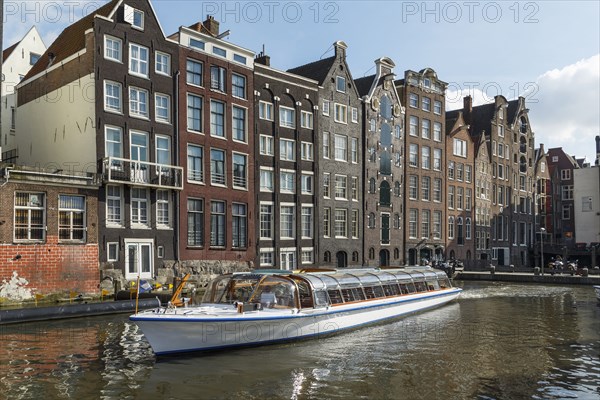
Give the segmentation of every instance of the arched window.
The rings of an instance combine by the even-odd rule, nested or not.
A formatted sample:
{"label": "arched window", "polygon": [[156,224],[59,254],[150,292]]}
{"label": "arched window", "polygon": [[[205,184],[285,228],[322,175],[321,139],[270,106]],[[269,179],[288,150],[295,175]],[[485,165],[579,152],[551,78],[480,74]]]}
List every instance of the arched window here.
{"label": "arched window", "polygon": [[393,225],[395,229],[400,229],[400,215],[399,213],[395,213],[394,216]]}
{"label": "arched window", "polygon": [[374,213],[370,213],[368,217],[368,227],[371,228],[375,228],[375,215]]}
{"label": "arched window", "polygon": [[400,252],[398,248],[395,248],[394,251],[394,259],[397,260],[398,260],[400,256]]}
{"label": "arched window", "polygon": [[399,181],[396,181],[394,185],[394,195],[398,197],[402,196],[401,195],[401,186]]}
{"label": "arched window", "polygon": [[380,155],[380,174],[388,176],[391,175],[391,157],[388,151],[382,151]]}
{"label": "arched window", "polygon": [[391,146],[392,132],[390,125],[386,123],[381,124],[380,140],[381,146],[385,148],[389,148]]}
{"label": "arched window", "polygon": [[358,262],[358,252],[356,251],[355,250],[352,254],[352,261],[354,262]]}
{"label": "arched window", "polygon": [[371,132],[375,132],[376,128],[376,121],[373,117],[370,121],[370,126],[369,128]]}
{"label": "arched window", "polygon": [[459,245],[463,245],[464,244],[463,227],[463,221],[462,217],[458,217],[456,220],[457,234],[457,242]]}
{"label": "arched window", "polygon": [[527,172],[527,161],[525,156],[521,156],[520,159],[520,172],[525,173]]}
{"label": "arched window", "polygon": [[402,130],[400,125],[396,125],[395,128],[395,136],[398,140],[399,139],[401,138],[401,134]]}
{"label": "arched window", "polygon": [[375,147],[370,147],[369,152],[369,161],[374,163],[375,161],[376,163],[376,158],[377,158],[376,154]]}
{"label": "arched window", "polygon": [[370,248],[369,251],[369,259],[373,260],[375,257],[375,250],[374,248]]}
{"label": "arched window", "polygon": [[331,261],[331,253],[328,251],[327,250],[324,254],[324,262],[326,263],[330,263]]}
{"label": "arched window", "polygon": [[471,240],[471,218],[466,218],[465,221],[465,236],[466,240]]}
{"label": "arched window", "polygon": [[380,197],[379,201],[381,206],[389,206],[391,203],[391,191],[389,183],[387,181],[383,181],[380,186]]}
{"label": "arched window", "polygon": [[528,126],[527,121],[525,117],[521,117],[520,120],[520,132],[524,134],[527,133],[527,128]]}
{"label": "arched window", "polygon": [[369,192],[372,193],[376,193],[376,183],[375,178],[370,178],[369,183]]}
{"label": "arched window", "polygon": [[466,258],[467,260],[471,260],[472,257],[471,252],[470,250],[467,250],[466,254]]}
{"label": "arched window", "polygon": [[448,238],[450,239],[454,239],[454,218],[452,215],[448,220]]}

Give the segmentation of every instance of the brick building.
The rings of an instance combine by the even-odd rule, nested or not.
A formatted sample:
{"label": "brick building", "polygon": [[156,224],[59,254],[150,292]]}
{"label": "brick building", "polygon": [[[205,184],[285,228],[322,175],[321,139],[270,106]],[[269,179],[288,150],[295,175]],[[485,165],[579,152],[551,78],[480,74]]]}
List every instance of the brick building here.
{"label": "brick building", "polygon": [[[0,189],[0,261],[0,282],[5,281],[2,297],[11,297],[11,290],[16,300],[23,300],[35,294],[43,295],[70,292],[85,294],[95,294],[99,293],[100,273],[98,267],[98,228],[97,199],[99,183],[95,174],[65,174],[51,170],[44,170],[1,164],[0,175],[4,183]],[[14,273],[25,280],[29,283],[9,288]]]}

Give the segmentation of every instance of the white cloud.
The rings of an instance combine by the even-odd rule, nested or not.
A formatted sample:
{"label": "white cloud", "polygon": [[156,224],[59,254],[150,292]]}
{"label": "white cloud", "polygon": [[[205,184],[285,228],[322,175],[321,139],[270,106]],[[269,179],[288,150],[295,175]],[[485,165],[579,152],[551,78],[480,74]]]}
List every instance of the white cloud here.
{"label": "white cloud", "polygon": [[573,64],[546,72],[537,78],[537,93],[526,93],[527,104],[530,109],[530,120],[536,136],[536,145],[543,142],[546,149],[550,148],[561,147],[569,154],[580,158],[585,156],[589,162],[593,162],[595,158],[595,136],[600,134],[600,53],[589,58],[581,60]]}
{"label": "white cloud", "polygon": [[489,103],[495,99],[491,96],[478,88],[460,88],[456,90],[450,86],[446,92],[446,110],[463,109],[463,98],[469,95],[473,98],[473,106],[477,106]]}

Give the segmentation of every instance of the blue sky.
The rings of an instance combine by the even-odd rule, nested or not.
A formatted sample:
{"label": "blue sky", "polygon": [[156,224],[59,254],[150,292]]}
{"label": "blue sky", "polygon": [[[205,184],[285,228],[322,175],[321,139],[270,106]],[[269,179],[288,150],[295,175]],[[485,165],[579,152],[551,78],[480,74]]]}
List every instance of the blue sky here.
{"label": "blue sky", "polygon": [[[373,73],[374,59],[386,56],[396,62],[396,72],[400,77],[406,69],[419,70],[425,67],[432,67],[441,79],[449,83],[448,109],[457,108],[465,94],[473,95],[477,105],[489,101],[498,93],[512,100],[518,95],[526,95],[537,145],[544,143],[546,148],[562,147],[570,154],[595,160],[594,137],[600,133],[600,1],[463,1],[451,2],[390,1],[237,1],[154,0],[153,4],[166,34],[174,33],[181,26],[204,20],[209,13],[221,22],[221,30],[232,30],[227,40],[259,53],[264,45],[274,68],[287,69],[331,55],[333,41],[342,40],[348,44],[348,59],[354,79]],[[5,47],[13,43],[35,23],[48,45],[68,23],[81,17],[84,12],[99,7],[104,1],[65,1],[26,2],[5,0]],[[60,17],[54,7],[63,9]]]}

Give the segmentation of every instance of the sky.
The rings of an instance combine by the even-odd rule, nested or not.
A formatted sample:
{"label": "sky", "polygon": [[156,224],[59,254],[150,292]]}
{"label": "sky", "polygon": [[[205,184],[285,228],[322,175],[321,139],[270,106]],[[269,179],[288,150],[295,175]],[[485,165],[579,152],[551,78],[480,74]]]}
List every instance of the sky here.
{"label": "sky", "polygon": [[[448,110],[461,108],[463,95],[471,94],[476,105],[492,101],[495,95],[504,95],[509,101],[523,95],[530,110],[530,122],[536,137],[536,148],[542,142],[546,148],[562,147],[568,154],[587,159],[592,165],[595,158],[595,136],[600,134],[600,2],[596,1],[345,1],[230,1],[154,0],[153,5],[166,35],[173,33],[182,25],[187,26],[205,19],[208,13],[221,23],[221,31],[230,30],[228,41],[259,53],[264,48],[274,68],[285,70],[332,55],[334,42],[342,40],[348,45],[347,56],[352,75],[356,79],[374,73],[374,60],[389,56],[396,64],[395,72],[400,79],[406,70],[434,69],[441,80],[448,83],[446,98]],[[69,24],[104,4],[104,0],[13,1],[4,0],[4,49],[18,40],[35,24],[47,45]]]}

